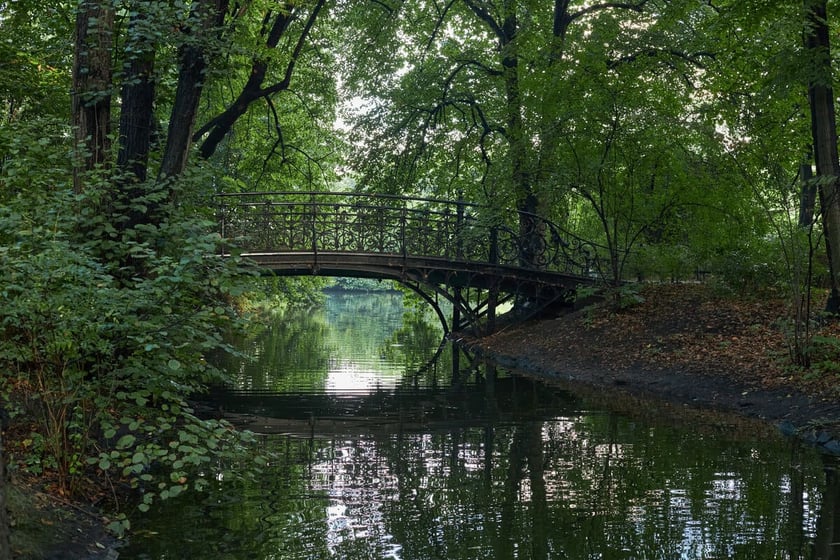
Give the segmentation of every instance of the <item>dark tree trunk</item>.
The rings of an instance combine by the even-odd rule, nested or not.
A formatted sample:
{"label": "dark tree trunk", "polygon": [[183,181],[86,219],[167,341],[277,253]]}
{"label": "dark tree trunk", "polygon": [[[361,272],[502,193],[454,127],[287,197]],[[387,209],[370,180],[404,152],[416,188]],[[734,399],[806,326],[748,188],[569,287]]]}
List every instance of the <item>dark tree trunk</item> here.
{"label": "dark tree trunk", "polygon": [[153,73],[154,65],[154,51],[145,51],[142,55],[130,61],[126,73],[124,86],[122,90],[122,103],[120,117],[120,127],[118,165],[121,169],[128,172],[133,176],[129,180],[136,182],[146,181],[148,173],[148,161],[154,123],[153,116],[155,88]]}
{"label": "dark tree trunk", "polygon": [[111,51],[113,36],[114,14],[112,4],[106,0],[89,0],[80,2],[76,15],[72,102],[73,123],[77,150],[81,150],[74,167],[74,188],[78,193],[83,190],[82,174],[107,163],[110,150],[110,130],[112,87]]}
{"label": "dark tree trunk", "polygon": [[833,313],[840,313],[840,199],[838,199],[838,177],[840,177],[840,160],[838,156],[836,124],[832,78],[829,31],[826,10],[827,0],[805,0],[807,19],[806,23],[805,42],[813,67],[810,75],[814,76],[809,85],[809,97],[815,162],[820,183],[819,194],[831,280],[831,290],[826,311]]}
{"label": "dark tree trunk", "polygon": [[148,13],[145,1],[137,9],[129,23],[129,36],[127,52],[133,53],[124,67],[123,85],[121,95],[121,108],[119,126],[119,148],[117,164],[122,173],[117,183],[118,191],[115,195],[124,208],[124,220],[118,225],[123,229],[130,229],[140,224],[151,222],[156,203],[140,200],[148,194],[145,182],[148,176],[149,156],[153,136],[154,118],[155,83],[154,79],[155,45],[140,33]]}
{"label": "dark tree trunk", "polygon": [[205,43],[213,33],[213,29],[221,27],[228,5],[228,0],[200,0],[194,4],[191,19],[193,26],[183,31],[187,35],[193,35],[192,40],[188,40],[179,50],[179,79],[170,119],[166,142],[159,175],[163,178],[181,175],[185,169],[192,141],[193,132],[208,65],[208,55]]}
{"label": "dark tree trunk", "polygon": [[539,200],[533,189],[533,177],[530,154],[532,149],[524,128],[523,117],[523,104],[521,92],[518,43],[519,26],[517,16],[518,4],[517,0],[503,0],[502,11],[498,20],[483,3],[472,0],[464,0],[467,6],[496,36],[501,60],[505,94],[505,137],[508,145],[510,162],[510,178],[519,215],[519,232],[521,248],[519,258],[521,266],[538,268],[537,256],[541,242],[542,227],[530,216],[538,210]]}
{"label": "dark tree trunk", "polygon": [[814,222],[814,215],[817,192],[817,188],[813,181],[813,173],[810,163],[803,163],[800,167],[800,183],[801,181],[799,218],[798,223],[800,227],[805,228],[811,226]]}
{"label": "dark tree trunk", "polygon": [[[193,136],[192,140],[197,141],[205,137],[199,150],[201,156],[206,159],[212,156],[224,138],[230,131],[238,119],[246,113],[251,103],[262,98],[268,98],[276,93],[288,89],[296,64],[311,31],[326,0],[317,0],[312,8],[304,27],[292,51],[282,80],[269,86],[262,87],[268,70],[268,62],[264,59],[253,59],[251,73],[242,91],[231,105],[222,113],[201,127]],[[297,13],[296,2],[286,1],[275,17],[269,30],[267,26],[268,16],[266,20],[266,27],[263,33],[266,37],[266,48],[275,49],[288,30]]]}
{"label": "dark tree trunk", "polygon": [[6,425],[6,414],[4,409],[0,406],[0,559],[4,559],[11,558],[11,546],[10,542],[11,536],[10,516],[7,507],[8,501],[7,497],[10,484],[9,474],[6,465],[6,456],[4,448],[4,432]]}

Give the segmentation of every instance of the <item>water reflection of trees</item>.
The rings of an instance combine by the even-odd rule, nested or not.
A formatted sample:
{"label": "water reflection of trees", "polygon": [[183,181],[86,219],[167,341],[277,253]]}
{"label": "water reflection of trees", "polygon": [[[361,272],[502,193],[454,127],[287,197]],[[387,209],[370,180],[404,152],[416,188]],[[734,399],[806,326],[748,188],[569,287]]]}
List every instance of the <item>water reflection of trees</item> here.
{"label": "water reflection of trees", "polygon": [[238,390],[278,391],[299,390],[312,391],[325,389],[331,370],[357,370],[401,377],[405,375],[407,383],[417,381],[415,374],[432,359],[442,340],[442,331],[433,318],[421,310],[407,310],[402,306],[402,295],[390,293],[355,293],[351,295],[331,293],[322,308],[291,308],[279,310],[273,317],[263,317],[260,330],[251,340],[234,342],[246,359],[229,356],[222,358],[220,366],[230,373]]}
{"label": "water reflection of trees", "polygon": [[840,474],[838,470],[839,466],[837,461],[830,461],[826,460],[824,469],[826,484],[823,494],[823,500],[816,529],[816,536],[814,544],[814,559],[819,560],[840,560]]}
{"label": "water reflection of trees", "polygon": [[[684,431],[602,411],[587,411],[580,402],[544,386],[487,369],[446,370],[460,361],[447,348],[438,365],[405,382],[420,388],[435,388],[436,416],[424,425],[408,420],[383,428],[370,419],[370,429],[309,438],[284,434],[262,440],[276,457],[260,478],[219,485],[207,498],[185,509],[183,502],[173,505],[165,523],[154,527],[173,534],[156,536],[147,546],[177,542],[182,557],[315,559],[322,558],[518,558],[540,560],[550,558],[711,558],[837,560],[840,490],[835,461],[821,458],[812,450],[781,441],[758,442],[701,430]],[[319,318],[310,314],[300,317],[275,341],[256,346],[255,352],[279,364],[290,358],[287,350],[318,326]],[[421,355],[414,350],[400,350],[401,336],[397,330],[380,349],[408,365]],[[428,341],[432,335],[421,328],[413,340]],[[308,367],[320,364],[317,354]]]}
{"label": "water reflection of trees", "polygon": [[[803,542],[830,543],[829,529],[816,533],[817,519],[833,519],[835,506],[830,498],[838,486],[823,487],[823,478],[809,450],[804,457],[792,456],[790,462],[778,461],[778,444],[761,447],[707,437],[688,441],[664,426],[640,431],[634,422],[608,414],[596,414],[548,422],[531,422],[509,427],[459,429],[418,441],[404,435],[396,448],[389,442],[380,442],[379,451],[395,458],[389,465],[399,474],[402,495],[391,519],[413,519],[410,527],[398,524],[391,529],[403,546],[433,554],[446,551],[447,557],[458,558],[460,552],[480,550],[488,557],[501,558],[593,557],[707,558],[830,558],[824,551],[812,556]],[[485,459],[488,449],[494,460]]]}

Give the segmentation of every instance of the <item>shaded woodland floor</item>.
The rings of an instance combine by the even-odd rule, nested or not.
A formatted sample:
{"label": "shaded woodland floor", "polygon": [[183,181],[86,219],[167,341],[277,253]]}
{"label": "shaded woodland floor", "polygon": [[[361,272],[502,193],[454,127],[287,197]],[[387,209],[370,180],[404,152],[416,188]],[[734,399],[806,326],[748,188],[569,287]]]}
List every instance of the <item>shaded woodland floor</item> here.
{"label": "shaded woodland floor", "polygon": [[647,285],[641,292],[643,303],[616,313],[608,305],[596,305],[556,318],[511,325],[490,336],[481,338],[462,337],[462,345],[505,366],[557,380],[571,387],[595,389],[612,388],[623,393],[702,409],[724,411],[766,420],[788,433],[796,434],[836,454],[840,454],[840,322],[825,323],[814,333],[820,349],[814,356],[814,367],[805,369],[792,365],[790,354],[791,337],[787,333],[789,306],[783,299],[768,297],[749,299],[719,296],[703,285],[685,284]]}

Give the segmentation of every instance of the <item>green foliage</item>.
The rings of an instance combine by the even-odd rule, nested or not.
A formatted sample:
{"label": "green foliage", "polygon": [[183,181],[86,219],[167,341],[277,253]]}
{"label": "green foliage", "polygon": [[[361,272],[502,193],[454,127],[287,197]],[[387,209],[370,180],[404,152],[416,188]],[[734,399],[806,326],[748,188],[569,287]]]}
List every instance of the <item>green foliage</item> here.
{"label": "green foliage", "polygon": [[721,287],[726,286],[730,292],[742,295],[758,294],[784,287],[788,277],[783,258],[779,246],[775,240],[745,239],[742,245],[733,247],[710,260],[710,267],[714,272],[717,281],[722,283]]}
{"label": "green foliage", "polygon": [[[313,3],[287,2],[278,10],[274,3],[261,0],[242,6],[235,18],[236,33],[222,33],[226,43],[218,47],[224,55],[215,57],[209,70],[205,110],[199,115],[198,130],[233,105],[243,100],[237,98],[259,72],[254,69],[265,67],[265,77],[261,87],[274,92],[257,99],[245,98],[250,104],[219,146],[211,160],[219,166],[229,183],[247,191],[274,191],[323,188],[336,180],[336,168],[341,165],[342,142],[334,129],[338,100],[335,65],[339,52],[331,43],[334,35],[333,23],[322,10],[307,38],[306,47],[294,57],[292,52],[304,29]],[[286,9],[295,13],[276,47],[268,47],[266,29]],[[294,63],[291,83],[283,86],[290,63]]]}
{"label": "green foliage", "polygon": [[[226,347],[221,335],[240,326],[231,303],[244,290],[237,262],[214,257],[219,237],[201,205],[197,190],[207,179],[198,172],[169,187],[181,203],[160,205],[156,188],[122,206],[113,195],[116,179],[89,180],[86,193],[74,195],[66,177],[63,185],[41,161],[59,161],[21,128],[21,145],[36,146],[30,150],[17,149],[14,142],[4,144],[6,164],[0,177],[0,288],[4,304],[0,310],[0,367],[11,374],[0,379],[0,393],[15,405],[15,411],[34,422],[34,431],[25,443],[27,452],[22,464],[33,472],[55,472],[60,490],[73,493],[90,467],[103,476],[144,488],[144,502],[176,496],[187,488],[198,489],[216,474],[213,460],[236,456],[242,436],[223,423],[198,419],[187,405],[187,398],[224,377],[203,358]],[[129,226],[125,216],[144,207],[157,220]]]}
{"label": "green foliage", "polygon": [[3,118],[12,121],[22,121],[50,116],[64,117],[68,121],[70,105],[67,99],[70,77],[69,69],[72,62],[72,53],[67,47],[69,43],[62,38],[72,36],[72,13],[76,3],[58,0],[50,3],[24,1],[4,2],[0,8],[0,102]]}
{"label": "green foliage", "polygon": [[393,291],[397,289],[393,282],[383,281],[376,279],[355,278],[347,277],[340,277],[335,279],[330,288],[342,290],[354,290],[370,292]]}
{"label": "green foliage", "polygon": [[288,306],[305,308],[323,303],[324,297],[322,290],[324,286],[329,284],[329,280],[318,276],[294,278],[279,277],[271,276],[255,280],[249,287],[248,293],[239,298],[240,305],[247,310],[260,312]]}
{"label": "green foliage", "polygon": [[830,336],[814,335],[811,340],[811,347],[809,348],[810,368],[809,375],[815,376],[826,375],[831,375],[840,380],[840,339]]}

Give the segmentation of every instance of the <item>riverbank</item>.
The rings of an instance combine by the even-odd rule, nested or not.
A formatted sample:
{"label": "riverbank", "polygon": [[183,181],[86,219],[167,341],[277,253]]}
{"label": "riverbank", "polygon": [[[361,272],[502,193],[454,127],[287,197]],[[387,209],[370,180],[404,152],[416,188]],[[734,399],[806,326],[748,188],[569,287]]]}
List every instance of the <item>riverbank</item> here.
{"label": "riverbank", "polygon": [[640,292],[645,301],[622,312],[613,312],[608,305],[597,305],[556,318],[513,324],[483,339],[458,334],[461,345],[504,366],[551,379],[573,390],[588,390],[603,394],[612,391],[674,405],[727,412],[763,420],[792,435],[796,435],[834,454],[840,455],[840,323],[825,323],[814,337],[821,350],[814,357],[815,366],[808,370],[792,366],[789,351],[790,337],[785,333],[788,313],[785,300],[765,296],[748,301],[717,295],[704,285],[648,285]]}
{"label": "riverbank", "polygon": [[[720,429],[742,431],[746,437],[755,437],[759,430],[775,431],[774,425],[798,435],[831,452],[840,453],[840,377],[830,364],[840,364],[840,356],[825,352],[819,373],[791,368],[784,328],[785,301],[768,297],[749,301],[720,297],[701,285],[661,285],[645,287],[643,303],[620,313],[612,313],[607,306],[596,306],[554,319],[508,326],[492,336],[481,338],[464,337],[460,343],[506,367],[545,377],[594,403],[631,414],[660,414],[664,407],[674,418],[694,426],[697,420]],[[43,480],[21,478],[19,470],[16,477],[15,549],[21,559],[70,558],[89,560],[114,559],[119,553],[119,542],[108,535],[94,504],[70,504],[45,492]],[[823,346],[840,345],[840,324],[826,324],[819,334],[824,337]],[[730,412],[753,420],[741,426],[728,421]],[[651,400],[662,402],[662,407],[651,406]]]}
{"label": "riverbank", "polygon": [[23,560],[114,560],[118,558],[119,541],[106,530],[107,522],[97,508],[81,501],[69,502],[47,492],[40,481],[34,478],[24,478],[18,475],[14,477],[8,493],[8,506],[12,520],[11,543],[13,558]]}

